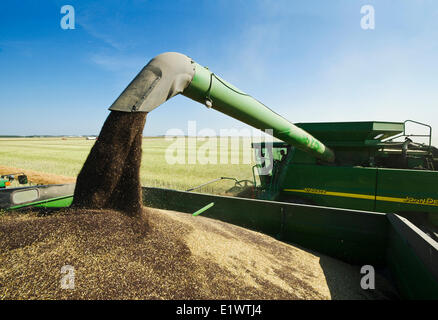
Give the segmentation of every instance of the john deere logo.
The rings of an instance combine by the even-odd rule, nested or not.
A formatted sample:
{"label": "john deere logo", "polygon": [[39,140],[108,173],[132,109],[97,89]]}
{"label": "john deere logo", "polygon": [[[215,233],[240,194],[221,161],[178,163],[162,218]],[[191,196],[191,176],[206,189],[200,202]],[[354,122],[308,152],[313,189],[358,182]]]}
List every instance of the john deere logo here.
{"label": "john deere logo", "polygon": [[406,203],[417,204],[429,205],[438,206],[438,200],[432,198],[428,198],[418,199],[411,197],[406,197],[405,201]]}
{"label": "john deere logo", "polygon": [[322,194],[326,194],[327,192],[326,190],[311,188],[305,188],[304,191],[308,193]]}

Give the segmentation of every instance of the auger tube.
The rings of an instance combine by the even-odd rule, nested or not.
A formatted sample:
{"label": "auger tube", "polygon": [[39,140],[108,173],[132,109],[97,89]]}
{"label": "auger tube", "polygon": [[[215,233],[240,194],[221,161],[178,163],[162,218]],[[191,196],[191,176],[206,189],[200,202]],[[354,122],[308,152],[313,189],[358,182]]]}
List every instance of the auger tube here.
{"label": "auger tube", "polygon": [[149,112],[177,94],[181,94],[209,107],[228,115],[260,130],[272,129],[274,137],[311,154],[319,159],[329,162],[333,162],[335,158],[333,151],[311,135],[293,124],[267,107],[263,104],[219,77],[206,68],[198,64],[188,57],[182,54],[174,52],[168,52],[159,55],[152,59],[140,72],[116,100],[109,109],[113,111],[132,112]]}

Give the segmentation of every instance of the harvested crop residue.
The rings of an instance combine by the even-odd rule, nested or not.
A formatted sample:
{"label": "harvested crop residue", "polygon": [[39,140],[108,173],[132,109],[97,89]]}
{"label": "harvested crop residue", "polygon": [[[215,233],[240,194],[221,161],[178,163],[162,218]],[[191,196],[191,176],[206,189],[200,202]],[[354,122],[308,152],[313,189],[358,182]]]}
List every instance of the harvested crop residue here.
{"label": "harvested crop residue", "polygon": [[[365,295],[359,286],[359,269],[334,259],[311,253],[262,234],[200,216],[196,217],[187,214],[162,210],[146,209],[149,222],[148,226],[139,218],[131,218],[117,211],[101,210],[69,210],[49,216],[39,216],[35,213],[22,214],[10,213],[0,216],[0,298],[5,299],[330,299],[334,289],[337,297],[355,299],[383,297],[376,295],[372,297]],[[75,289],[62,289],[60,283],[62,276],[60,268],[68,264],[75,268]],[[322,258],[330,268],[329,273],[321,267]],[[325,274],[330,274],[330,283],[326,278]]]}
{"label": "harvested crop residue", "polygon": [[37,171],[18,168],[12,167],[0,166],[0,175],[4,174],[23,173],[28,176],[28,180],[33,184],[62,184],[73,183],[77,180],[75,177],[71,177],[60,175],[51,174]]}

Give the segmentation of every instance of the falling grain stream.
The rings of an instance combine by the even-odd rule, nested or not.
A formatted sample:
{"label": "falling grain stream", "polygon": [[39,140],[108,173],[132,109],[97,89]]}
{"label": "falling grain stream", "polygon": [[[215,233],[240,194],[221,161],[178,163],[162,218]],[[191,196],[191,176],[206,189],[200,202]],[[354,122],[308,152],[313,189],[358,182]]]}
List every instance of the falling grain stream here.
{"label": "falling grain stream", "polygon": [[147,112],[130,113],[111,111],[102,128],[98,138],[86,160],[78,176],[75,189],[73,207],[77,208],[100,209],[116,209],[133,216],[140,215],[142,208],[142,201],[140,175],[142,134],[146,119]]}

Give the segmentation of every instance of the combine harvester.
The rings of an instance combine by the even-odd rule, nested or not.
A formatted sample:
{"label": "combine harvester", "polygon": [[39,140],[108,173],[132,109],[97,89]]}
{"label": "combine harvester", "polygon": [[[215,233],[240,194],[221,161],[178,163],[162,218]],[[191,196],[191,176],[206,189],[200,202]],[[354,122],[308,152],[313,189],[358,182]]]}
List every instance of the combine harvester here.
{"label": "combine harvester", "polygon": [[[257,165],[253,169],[254,183],[257,169],[261,184],[253,188],[256,199],[220,196],[156,188],[144,188],[144,202],[147,206],[190,213],[194,212],[271,235],[283,241],[290,242],[335,257],[352,264],[388,268],[402,297],[416,299],[438,299],[438,244],[435,240],[438,221],[438,149],[430,145],[431,127],[428,145],[414,143],[405,131],[406,123],[372,122],[338,123],[305,123],[294,125],[258,101],[184,55],[177,53],[164,53],[151,60],[141,71],[112,105],[109,110],[125,112],[149,112],[177,94],[181,94],[261,130],[272,130],[272,135],[284,142],[252,144],[256,152]],[[0,191],[0,208],[17,209],[24,207],[65,207],[71,204],[74,185],[59,185],[24,188],[11,188]],[[404,138],[404,142],[396,142],[396,138]]]}

